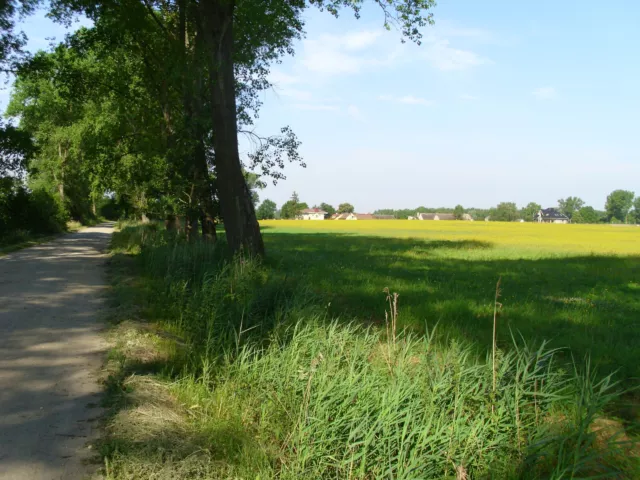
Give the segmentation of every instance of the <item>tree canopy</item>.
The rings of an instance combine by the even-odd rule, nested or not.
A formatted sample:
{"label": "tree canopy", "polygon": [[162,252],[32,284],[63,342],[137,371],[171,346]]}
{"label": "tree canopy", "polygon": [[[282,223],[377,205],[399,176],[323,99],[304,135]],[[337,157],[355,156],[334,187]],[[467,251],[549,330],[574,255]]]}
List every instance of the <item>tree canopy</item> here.
{"label": "tree canopy", "polygon": [[492,221],[500,221],[511,222],[517,220],[519,217],[519,213],[516,204],[512,202],[503,202],[498,204],[496,208],[492,210],[490,217]]}
{"label": "tree canopy", "polygon": [[337,212],[340,213],[353,213],[355,210],[354,206],[349,203],[341,203],[338,207]]}
{"label": "tree canopy", "polygon": [[583,207],[585,203],[581,198],[575,197],[570,196],[565,199],[559,199],[558,204],[559,210],[568,217],[572,219],[574,213],[578,211]]}
{"label": "tree canopy", "polygon": [[[20,66],[9,113],[20,120],[20,127],[34,142],[37,153],[27,167],[31,179],[57,194],[64,206],[76,216],[95,209],[95,201],[106,193],[130,204],[137,215],[185,216],[188,233],[198,235],[200,222],[203,236],[214,240],[216,219],[223,221],[230,250],[260,255],[264,249],[254,206],[258,200],[247,172],[258,174],[262,182],[284,178],[282,170],[287,160],[302,163],[298,150],[300,143],[290,128],[283,126],[278,136],[262,137],[253,130],[253,121],[260,109],[260,92],[270,87],[268,76],[271,65],[294,52],[294,42],[304,36],[304,11],[309,8],[324,10],[337,18],[343,9],[361,17],[363,2],[359,0],[212,0],[204,3],[193,0],[144,1],[54,0],[49,5],[51,16],[65,23],[78,13],[91,18],[95,27],[78,32],[52,52],[41,53]],[[405,40],[421,43],[421,29],[432,22],[433,0],[372,0],[381,11],[384,27],[397,26]],[[16,64],[24,38],[14,31],[13,19],[17,13],[30,13],[40,2],[36,0],[9,0],[0,7],[0,61]],[[25,165],[19,137],[11,137],[11,141],[3,140],[3,164],[15,169]],[[247,134],[255,147],[243,158],[238,150],[238,134]]]}
{"label": "tree canopy", "polygon": [[625,223],[627,222],[629,212],[633,204],[635,192],[623,190],[614,190],[607,198],[605,208],[610,221],[619,221]]}

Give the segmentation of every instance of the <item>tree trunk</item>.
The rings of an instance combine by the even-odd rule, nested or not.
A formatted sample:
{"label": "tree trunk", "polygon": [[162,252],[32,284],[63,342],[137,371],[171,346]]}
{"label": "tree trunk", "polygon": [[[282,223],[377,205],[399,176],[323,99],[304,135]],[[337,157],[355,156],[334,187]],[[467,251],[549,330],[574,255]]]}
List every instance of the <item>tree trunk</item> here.
{"label": "tree trunk", "polygon": [[208,48],[207,57],[210,70],[209,82],[214,136],[215,163],[220,209],[228,243],[233,253],[242,252],[251,255],[262,255],[265,250],[250,193],[245,181],[239,156],[237,136],[237,120],[233,55],[233,16],[235,5],[234,0],[203,0],[200,4]]}
{"label": "tree trunk", "polygon": [[171,214],[169,214],[166,219],[165,222],[165,226],[166,230],[173,232],[179,233],[181,229],[181,225],[179,217],[175,215]]}
{"label": "tree trunk", "polygon": [[60,161],[60,170],[59,181],[55,179],[55,174],[54,177],[54,181],[57,181],[58,183],[57,187],[61,202],[64,206],[65,196],[64,182],[65,174],[65,168],[67,153],[65,148],[64,150],[60,142],[58,145],[58,149]]}

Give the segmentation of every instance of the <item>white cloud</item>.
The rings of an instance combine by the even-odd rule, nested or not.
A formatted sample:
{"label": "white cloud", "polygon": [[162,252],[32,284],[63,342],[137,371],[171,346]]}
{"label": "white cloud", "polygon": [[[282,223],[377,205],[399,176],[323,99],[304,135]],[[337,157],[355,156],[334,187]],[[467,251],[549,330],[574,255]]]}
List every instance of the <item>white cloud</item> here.
{"label": "white cloud", "polygon": [[556,98],[558,95],[558,93],[554,87],[540,87],[535,89],[532,93],[532,95],[540,100],[550,100]]}
{"label": "white cloud", "polygon": [[479,55],[472,51],[455,48],[451,46],[449,40],[443,39],[432,39],[432,41],[424,44],[424,48],[426,48],[425,57],[432,66],[442,71],[448,71],[463,70],[482,65],[492,63],[490,60]]}
{"label": "white cloud", "polygon": [[433,67],[442,71],[458,71],[493,63],[491,60],[471,50],[454,47],[448,38],[465,38],[469,41],[481,43],[490,37],[489,33],[481,29],[446,28],[440,32],[436,29],[428,36],[424,38],[422,46],[417,49],[409,45],[400,45],[393,42],[382,42],[383,29],[354,31],[339,35],[327,34],[303,41],[303,51],[301,63],[308,71],[317,74],[331,75],[354,74],[366,69],[389,66],[399,61],[415,61],[416,57],[426,59]]}
{"label": "white cloud", "polygon": [[353,118],[360,121],[364,120],[364,116],[358,107],[354,105],[349,105],[347,108],[347,114]]}
{"label": "white cloud", "polygon": [[390,62],[379,54],[367,53],[368,48],[374,45],[383,32],[366,30],[362,31],[352,32],[342,35],[322,35],[316,40],[307,40],[303,41],[304,51],[302,61],[302,65],[312,72],[328,75],[349,74],[357,73],[367,67],[380,66]]}
{"label": "white cloud", "polygon": [[296,89],[290,88],[286,88],[281,90],[276,90],[277,93],[283,96],[288,97],[296,101],[307,101],[311,100],[313,96],[311,92],[303,90]]}
{"label": "white cloud", "polygon": [[294,108],[302,110],[315,111],[339,111],[340,109],[337,105],[323,104],[300,103],[292,105]]}
{"label": "white cloud", "polygon": [[338,37],[337,40],[339,43],[343,44],[346,49],[351,50],[359,50],[374,44],[381,35],[383,31],[379,30],[364,30],[366,31],[354,32],[349,33],[342,37]]}
{"label": "white cloud", "polygon": [[396,102],[397,103],[412,105],[431,106],[433,105],[433,102],[429,100],[420,97],[416,97],[412,95],[407,95],[399,97],[388,95],[381,95],[379,98],[380,100]]}
{"label": "white cloud", "polygon": [[295,84],[300,82],[300,80],[297,76],[291,75],[276,69],[273,69],[269,74],[268,78],[270,83],[275,86],[279,86],[290,85]]}
{"label": "white cloud", "polygon": [[540,87],[533,90],[532,94],[537,98],[543,100],[553,99],[557,97],[557,90],[553,87]]}

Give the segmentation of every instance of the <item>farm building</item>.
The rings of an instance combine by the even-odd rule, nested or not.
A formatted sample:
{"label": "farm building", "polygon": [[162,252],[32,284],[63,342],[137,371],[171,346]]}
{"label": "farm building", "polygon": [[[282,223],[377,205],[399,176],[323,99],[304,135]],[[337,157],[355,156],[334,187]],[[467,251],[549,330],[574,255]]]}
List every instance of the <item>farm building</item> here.
{"label": "farm building", "polygon": [[535,216],[535,220],[539,223],[553,223],[566,224],[570,223],[570,219],[565,215],[557,210],[553,208],[547,208],[539,211]]}
{"label": "farm building", "polygon": [[455,214],[439,213],[417,213],[416,218],[419,220],[455,220]]}
{"label": "farm building", "polygon": [[297,220],[324,220],[327,214],[328,213],[318,208],[308,208],[301,211],[299,215],[295,216]]}
{"label": "farm building", "polygon": [[372,214],[352,213],[337,213],[331,216],[331,220],[374,220],[391,219],[395,218],[391,215],[376,215]]}

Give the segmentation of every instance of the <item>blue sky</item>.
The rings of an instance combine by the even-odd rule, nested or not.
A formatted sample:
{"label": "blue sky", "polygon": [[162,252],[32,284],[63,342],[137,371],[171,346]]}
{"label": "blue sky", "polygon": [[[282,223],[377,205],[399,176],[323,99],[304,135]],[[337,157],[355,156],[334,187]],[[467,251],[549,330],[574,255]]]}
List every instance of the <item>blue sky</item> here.
{"label": "blue sky", "polygon": [[[272,69],[273,89],[263,94],[264,105],[254,130],[262,135],[275,134],[281,126],[290,125],[302,142],[301,150],[308,167],[286,166],[287,179],[267,188],[260,195],[282,205],[295,189],[307,204],[351,202],[360,213],[382,208],[456,206],[490,207],[501,201],[515,201],[520,207],[531,201],[554,207],[558,198],[576,194],[598,209],[603,207],[607,194],[618,188],[640,191],[640,131],[639,50],[640,32],[637,28],[640,6],[633,1],[598,2],[590,0],[539,1],[534,3],[503,1],[442,0],[434,10],[436,25],[425,29],[423,45],[401,44],[398,31],[385,32],[377,8],[367,8],[359,21],[346,12],[338,19],[312,9],[307,12],[307,38],[296,46],[296,55]],[[39,18],[30,20],[25,27],[32,48],[47,47],[46,36],[64,37],[63,29]],[[241,148],[246,154],[251,144],[242,139]]]}

